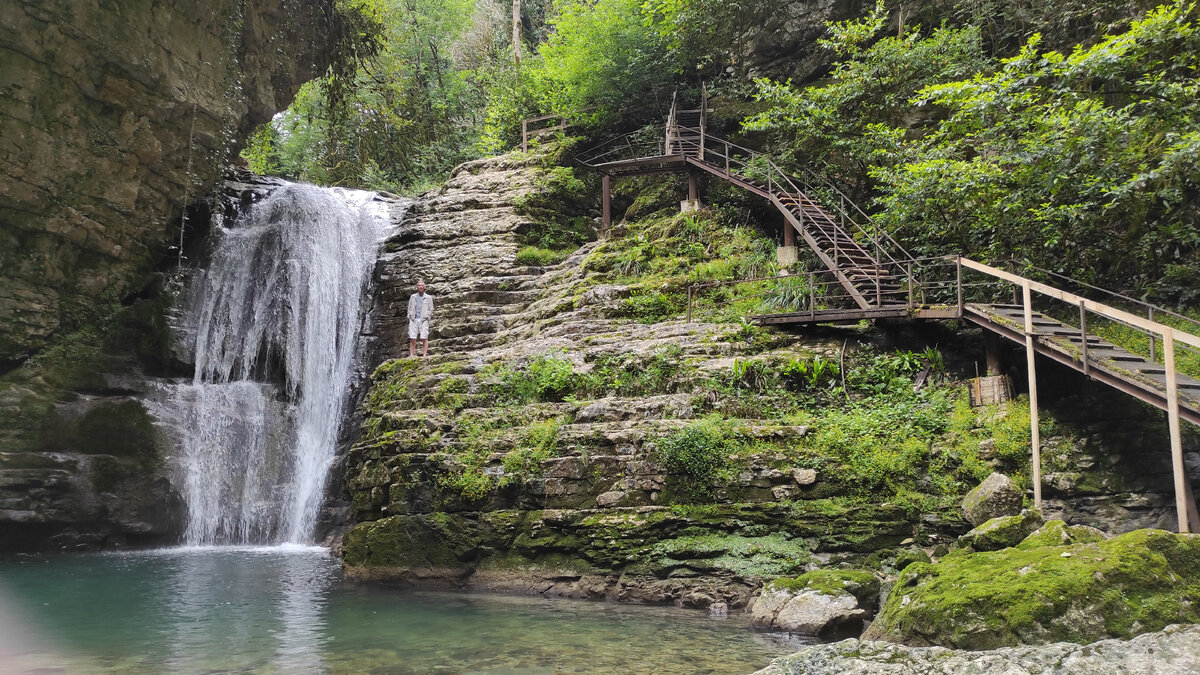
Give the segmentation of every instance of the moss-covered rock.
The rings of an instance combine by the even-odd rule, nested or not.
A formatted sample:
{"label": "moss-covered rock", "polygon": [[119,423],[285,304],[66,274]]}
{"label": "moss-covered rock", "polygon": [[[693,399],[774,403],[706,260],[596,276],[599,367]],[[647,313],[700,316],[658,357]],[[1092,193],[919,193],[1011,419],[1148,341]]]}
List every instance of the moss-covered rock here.
{"label": "moss-covered rock", "polygon": [[848,593],[854,596],[863,607],[872,607],[879,601],[880,581],[872,572],[859,570],[825,569],[812,571],[794,578],[780,578],[771,582],[767,587],[795,592],[805,589],[810,589],[831,595],[842,593]]}
{"label": "moss-covered rock", "polygon": [[1060,546],[1098,542],[1106,540],[1109,536],[1094,527],[1082,525],[1068,525],[1061,520],[1050,520],[1043,525],[1019,543],[1016,548],[1025,549],[1030,549],[1048,546]]}
{"label": "moss-covered rock", "polygon": [[777,579],[765,586],[750,608],[753,624],[794,632],[822,635],[831,635],[839,633],[858,633],[865,619],[872,614],[879,597],[879,581],[873,573],[857,570],[818,570],[793,578]]}
{"label": "moss-covered rock", "polygon": [[1064,641],[1084,643],[1111,637],[1129,637],[1173,624],[1200,622],[1200,536],[1155,530],[1139,530],[1099,542],[949,555],[937,564],[913,564],[902,573],[878,617],[863,638],[885,640],[916,646],[937,645],[955,648],[974,649]]}
{"label": "moss-covered rock", "polygon": [[956,543],[956,549],[971,551],[992,551],[1015,546],[1042,526],[1045,521],[1038,510],[1028,509],[1016,515],[993,518],[978,526],[959,538]]}

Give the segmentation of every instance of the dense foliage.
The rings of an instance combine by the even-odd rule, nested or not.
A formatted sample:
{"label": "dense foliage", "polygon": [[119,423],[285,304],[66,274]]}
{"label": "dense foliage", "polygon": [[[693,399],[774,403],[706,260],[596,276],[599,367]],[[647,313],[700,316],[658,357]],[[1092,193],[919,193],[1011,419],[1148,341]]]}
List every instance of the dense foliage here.
{"label": "dense foliage", "polygon": [[786,141],[792,160],[819,164],[862,197],[874,197],[880,220],[894,228],[917,254],[960,252],[997,262],[1012,258],[1084,280],[1183,305],[1199,295],[1200,247],[1197,80],[1200,46],[1194,4],[1160,7],[1123,31],[1067,53],[1041,49],[1042,37],[1035,33],[1013,57],[993,61],[984,51],[979,27],[939,28],[925,34],[915,27],[899,36],[881,38],[863,48],[884,26],[880,13],[858,22],[832,27],[830,45],[843,56],[826,85],[803,88],[762,80],[759,95],[771,108],[748,120],[748,128],[773,132]]}
{"label": "dense foliage", "polygon": [[[1200,296],[1200,189],[1197,7],[1188,1],[1151,9],[1142,2],[1076,1],[1045,6],[1009,0],[960,0],[948,14],[931,3],[891,6],[881,1],[861,19],[828,22],[823,48],[831,65],[828,76],[813,84],[742,77],[753,68],[756,46],[792,9],[780,0],[521,0],[520,62],[513,55],[512,4],[504,0],[354,0],[363,13],[379,26],[376,55],[361,49],[357,71],[342,70],[305,87],[292,107],[258,132],[246,155],[254,169],[324,183],[413,191],[440,180],[459,161],[516,145],[522,117],[554,113],[576,122],[579,132],[597,136],[659,122],[675,92],[692,97],[702,81],[734,110],[757,106],[744,128],[788,162],[818,168],[874,212],[918,254],[964,253],[993,262],[1013,259],[1162,301],[1183,304]],[[552,242],[530,240],[522,259],[531,264],[554,262],[585,237],[578,223],[562,221]]]}

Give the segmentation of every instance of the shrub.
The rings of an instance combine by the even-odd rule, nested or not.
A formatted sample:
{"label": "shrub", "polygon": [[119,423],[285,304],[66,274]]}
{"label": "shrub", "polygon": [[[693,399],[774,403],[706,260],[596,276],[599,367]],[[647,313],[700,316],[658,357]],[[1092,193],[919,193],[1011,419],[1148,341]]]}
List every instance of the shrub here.
{"label": "shrub", "polygon": [[686,496],[692,502],[711,501],[713,485],[720,477],[727,478],[731,464],[730,456],[739,447],[736,439],[730,431],[721,427],[718,421],[710,418],[691,425],[658,441],[657,458],[664,465],[668,472],[684,479]]}
{"label": "shrub", "polygon": [[483,382],[485,391],[499,404],[510,404],[519,405],[534,402],[559,402],[574,391],[578,383],[573,364],[570,360],[555,355],[542,355],[531,360],[517,369],[506,363],[494,364],[480,371],[480,378]]}
{"label": "shrub", "polygon": [[518,251],[515,258],[515,262],[520,265],[542,267],[554,265],[566,259],[570,254],[570,250],[554,250],[532,246],[525,246]]}

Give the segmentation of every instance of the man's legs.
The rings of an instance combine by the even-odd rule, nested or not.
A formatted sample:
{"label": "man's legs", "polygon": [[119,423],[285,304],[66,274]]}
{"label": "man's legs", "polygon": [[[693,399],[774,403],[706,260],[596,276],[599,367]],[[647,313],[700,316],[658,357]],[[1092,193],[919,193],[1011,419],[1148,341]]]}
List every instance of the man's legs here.
{"label": "man's legs", "polygon": [[415,338],[410,338],[409,343],[409,357],[415,356],[416,340]]}
{"label": "man's legs", "polygon": [[422,357],[426,357],[428,349],[428,338],[422,339]]}

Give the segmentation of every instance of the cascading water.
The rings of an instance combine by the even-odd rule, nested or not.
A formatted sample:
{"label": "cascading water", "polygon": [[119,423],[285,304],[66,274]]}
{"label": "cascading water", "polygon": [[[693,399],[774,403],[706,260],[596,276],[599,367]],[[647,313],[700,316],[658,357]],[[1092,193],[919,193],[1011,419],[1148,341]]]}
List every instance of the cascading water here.
{"label": "cascading water", "polygon": [[362,320],[363,297],[386,224],[385,204],[370,199],[374,194],[284,183],[228,227],[218,226],[216,246],[209,269],[199,271],[191,283],[181,325],[196,366],[192,382],[172,386],[158,415],[176,435],[180,486],[188,506],[186,545],[309,543],[320,509],[328,471],[335,454],[339,426],[349,387]]}

